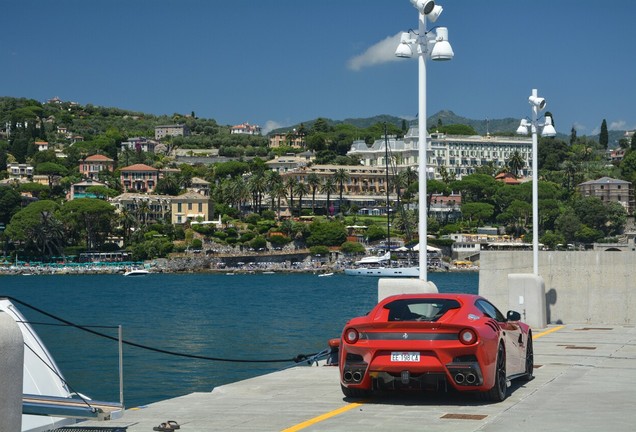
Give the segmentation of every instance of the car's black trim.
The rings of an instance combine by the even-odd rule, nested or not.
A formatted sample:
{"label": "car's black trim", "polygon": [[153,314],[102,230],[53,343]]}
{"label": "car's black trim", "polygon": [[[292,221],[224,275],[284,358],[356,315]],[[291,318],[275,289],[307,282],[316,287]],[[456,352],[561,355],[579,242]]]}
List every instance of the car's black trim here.
{"label": "car's black trim", "polygon": [[365,332],[360,334],[360,340],[404,340],[406,341],[411,340],[458,340],[458,335],[455,333],[432,333],[410,332]]}

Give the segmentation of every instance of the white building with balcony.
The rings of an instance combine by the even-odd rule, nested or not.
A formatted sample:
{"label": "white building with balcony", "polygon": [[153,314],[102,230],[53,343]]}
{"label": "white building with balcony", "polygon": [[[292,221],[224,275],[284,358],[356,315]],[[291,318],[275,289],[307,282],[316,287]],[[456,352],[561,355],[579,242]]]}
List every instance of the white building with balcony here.
{"label": "white building with balcony", "polygon": [[[525,165],[519,175],[529,178],[532,174],[532,140],[528,137],[479,136],[456,136],[441,134],[430,134],[427,140],[427,165],[429,178],[442,179],[440,168],[444,167],[449,174],[454,174],[456,179],[475,173],[477,168],[491,164],[497,169],[504,167],[514,153],[518,152],[525,161]],[[411,127],[403,139],[398,139],[394,136],[388,137],[389,157],[399,172],[409,167],[415,168],[419,163],[418,140],[418,127]],[[385,138],[376,140],[370,147],[362,140],[355,141],[347,155],[360,157],[362,164],[366,166],[385,166]]]}

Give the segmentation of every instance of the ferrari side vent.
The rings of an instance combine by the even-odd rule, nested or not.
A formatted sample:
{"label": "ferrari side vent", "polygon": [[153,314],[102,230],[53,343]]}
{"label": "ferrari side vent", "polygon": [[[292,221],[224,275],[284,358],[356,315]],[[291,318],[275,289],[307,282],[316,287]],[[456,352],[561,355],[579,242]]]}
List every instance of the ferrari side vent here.
{"label": "ferrari side vent", "polygon": [[488,320],[485,324],[489,327],[496,333],[500,330],[500,328],[497,322],[491,319],[492,320]]}

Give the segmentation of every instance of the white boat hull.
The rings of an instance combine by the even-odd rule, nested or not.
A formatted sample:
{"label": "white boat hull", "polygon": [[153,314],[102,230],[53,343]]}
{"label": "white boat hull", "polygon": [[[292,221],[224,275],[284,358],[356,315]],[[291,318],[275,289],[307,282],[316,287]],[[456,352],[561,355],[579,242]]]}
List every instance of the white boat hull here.
{"label": "white boat hull", "polygon": [[371,268],[362,267],[358,268],[352,268],[344,270],[345,275],[354,276],[383,277],[419,277],[419,267],[383,267]]}
{"label": "white boat hull", "polygon": [[[24,360],[23,393],[28,394],[53,396],[71,399],[72,395],[64,380],[62,373],[56,364],[48,350],[24,317],[8,299],[0,299],[0,309],[14,319],[20,328],[25,343]],[[34,432],[47,431],[76,423],[80,420],[60,417],[48,416],[22,415],[22,432]]]}
{"label": "white boat hull", "polygon": [[150,273],[148,270],[142,269],[134,269],[136,270],[131,270],[124,273],[124,276],[130,277],[133,276],[144,276],[149,274]]}

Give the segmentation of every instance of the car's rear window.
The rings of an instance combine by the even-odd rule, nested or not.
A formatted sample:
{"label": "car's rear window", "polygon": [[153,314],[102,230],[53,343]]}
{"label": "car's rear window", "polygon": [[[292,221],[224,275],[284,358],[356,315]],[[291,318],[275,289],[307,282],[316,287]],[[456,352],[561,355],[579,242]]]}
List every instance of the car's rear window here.
{"label": "car's rear window", "polygon": [[459,308],[460,304],[457,300],[451,299],[432,299],[403,299],[394,301],[384,306],[387,309],[389,309],[389,321],[435,321],[445,314],[449,310]]}

